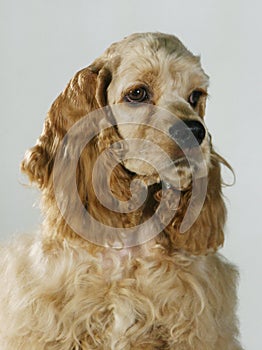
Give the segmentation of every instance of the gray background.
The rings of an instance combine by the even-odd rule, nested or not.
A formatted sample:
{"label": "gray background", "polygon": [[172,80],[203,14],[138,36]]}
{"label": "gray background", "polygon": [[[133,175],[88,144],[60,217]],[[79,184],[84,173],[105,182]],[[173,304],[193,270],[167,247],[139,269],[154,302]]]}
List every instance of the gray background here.
{"label": "gray background", "polygon": [[[226,188],[225,192],[229,215],[226,233],[226,243],[222,253],[239,266],[241,277],[239,292],[240,305],[239,310],[243,343],[248,350],[260,350],[262,345],[261,336],[261,297],[262,293],[261,274],[261,209],[262,189],[260,180],[261,176],[261,145],[260,141],[262,125],[261,117],[261,65],[262,59],[260,14],[262,9],[261,2],[253,0],[247,1],[226,0],[218,1],[207,0],[201,1],[148,1],[136,2],[121,0],[108,1],[24,0],[0,0],[1,47],[0,64],[1,114],[0,143],[1,171],[0,192],[1,240],[9,239],[15,233],[35,231],[41,221],[38,205],[39,192],[24,186],[26,179],[19,174],[19,164],[26,149],[34,144],[41,131],[44,117],[51,103],[75,72],[90,63],[111,43],[133,32],[142,31],[161,31],[176,34],[195,54],[201,54],[203,66],[211,78],[210,95],[206,120],[213,137],[216,148],[232,165],[237,175],[237,183],[232,187]],[[225,178],[230,181],[230,175],[226,173]]]}

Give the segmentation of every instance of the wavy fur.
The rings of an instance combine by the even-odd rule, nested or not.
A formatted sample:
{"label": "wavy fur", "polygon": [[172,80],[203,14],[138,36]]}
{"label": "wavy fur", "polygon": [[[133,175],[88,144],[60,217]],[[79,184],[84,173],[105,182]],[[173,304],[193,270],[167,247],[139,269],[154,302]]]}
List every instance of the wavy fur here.
{"label": "wavy fur", "polygon": [[[144,163],[132,161],[118,164],[110,175],[110,188],[115,197],[123,201],[130,199],[130,184],[135,179],[142,179],[148,188],[148,200],[138,209],[129,213],[115,213],[105,207],[98,201],[92,186],[92,169],[100,154],[114,142],[132,137],[153,139],[173,158],[177,157],[178,152],[163,135],[144,127],[122,127],[117,115],[108,109],[104,117],[107,121],[118,124],[100,132],[84,149],[77,165],[76,180],[79,195],[84,206],[92,216],[106,225],[123,228],[131,227],[142,223],[155,212],[162,221],[167,209],[172,206],[179,192],[180,196],[179,205],[171,222],[159,235],[150,241],[138,246],[120,250],[98,246],[80,237],[62,216],[56,202],[53,178],[54,161],[63,138],[72,126],[90,112],[107,104],[112,105],[123,102],[123,93],[139,79],[151,89],[152,104],[167,109],[182,119],[199,120],[204,126],[204,118],[208,79],[200,65],[199,58],[192,55],[176,37],[159,33],[135,34],[112,46],[90,66],[77,73],[52,105],[46,119],[43,131],[35,146],[26,153],[21,168],[42,192],[42,208],[44,220],[40,233],[33,236],[21,236],[1,248],[0,293],[0,350],[165,350],[242,350],[237,338],[236,299],[237,270],[216,251],[224,242],[224,227],[226,212],[221,190],[220,163],[229,165],[213,151],[210,138],[206,137],[201,146],[208,168],[208,187],[204,205],[195,223],[184,233],[180,233],[180,227],[191,197],[190,173],[186,167],[179,168],[182,188],[160,189],[156,174]],[[75,217],[80,211],[72,196],[62,201],[66,211]],[[190,106],[187,99],[192,90],[197,88],[203,92],[197,105]],[[69,181],[75,173],[67,168],[60,167],[60,176]],[[104,161],[104,172],[108,170],[116,154],[110,153]],[[75,156],[75,150],[65,145],[65,154],[69,163]],[[166,207],[158,211],[158,203],[164,195]],[[99,130],[100,125],[94,124],[90,119],[89,131]]]}

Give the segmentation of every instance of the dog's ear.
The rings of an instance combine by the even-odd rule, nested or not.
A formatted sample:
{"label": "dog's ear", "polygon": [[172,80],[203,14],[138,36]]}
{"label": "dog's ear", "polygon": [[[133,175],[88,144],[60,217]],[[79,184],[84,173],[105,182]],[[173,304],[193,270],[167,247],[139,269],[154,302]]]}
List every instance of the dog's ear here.
{"label": "dog's ear", "polygon": [[30,181],[35,183],[42,189],[46,187],[49,181],[52,170],[56,152],[61,141],[71,126],[77,121],[91,111],[104,106],[107,102],[106,95],[106,87],[110,82],[111,76],[110,72],[105,66],[104,62],[98,59],[90,66],[78,72],[71,80],[65,89],[57,98],[52,105],[47,115],[42,133],[37,141],[36,145],[27,151],[21,165],[21,170],[28,175]]}
{"label": "dog's ear", "polygon": [[199,215],[191,227],[185,232],[181,232],[180,230],[190,199],[190,191],[181,194],[180,202],[173,220],[171,222],[164,230],[169,238],[169,242],[171,242],[173,249],[178,250],[182,249],[192,254],[206,254],[211,251],[215,251],[224,244],[224,227],[226,216],[226,210],[221,190],[222,183],[220,171],[220,163],[224,164],[232,170],[226,161],[216,153],[212,152],[211,159],[211,167],[209,171],[206,197],[202,208]]}

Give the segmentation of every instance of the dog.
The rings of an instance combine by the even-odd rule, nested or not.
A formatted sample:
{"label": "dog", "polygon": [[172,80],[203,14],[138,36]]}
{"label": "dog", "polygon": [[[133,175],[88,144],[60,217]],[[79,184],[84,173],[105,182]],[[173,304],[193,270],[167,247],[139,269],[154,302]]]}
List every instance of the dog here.
{"label": "dog", "polygon": [[35,146],[26,152],[20,168],[41,191],[41,209],[45,217],[39,233],[32,235],[24,235],[1,247],[0,332],[0,350],[148,350],[165,349],[188,350],[240,350],[236,305],[237,269],[216,251],[224,244],[225,205],[222,197],[220,166],[229,164],[214,151],[210,135],[204,121],[209,79],[201,66],[199,57],[193,55],[175,36],[159,33],[142,33],[131,35],[112,45],[90,65],[76,74],[52,105],[45,120],[43,131]]}

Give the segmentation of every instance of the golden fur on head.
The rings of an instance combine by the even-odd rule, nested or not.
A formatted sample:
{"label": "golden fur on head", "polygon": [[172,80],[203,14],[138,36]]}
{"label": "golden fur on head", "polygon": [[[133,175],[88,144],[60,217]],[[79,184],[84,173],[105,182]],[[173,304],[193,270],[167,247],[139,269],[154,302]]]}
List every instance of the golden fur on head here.
{"label": "golden fur on head", "polygon": [[[137,34],[129,37],[118,43],[114,44],[99,58],[92,64],[75,75],[66,88],[53,104],[47,116],[43,132],[38,141],[37,145],[28,151],[22,163],[22,171],[28,175],[31,181],[36,182],[43,191],[43,204],[47,221],[51,221],[50,225],[57,228],[56,233],[67,237],[75,235],[59,213],[54,195],[52,172],[58,146],[69,129],[79,120],[90,112],[107,104],[113,105],[123,102],[126,93],[138,86],[147,86],[150,91],[150,103],[155,106],[166,109],[182,120],[198,120],[204,125],[203,119],[207,94],[208,78],[201,68],[198,57],[193,56],[176,37],[160,34]],[[90,184],[93,166],[100,153],[111,144],[122,139],[134,138],[150,140],[159,146],[174,160],[179,157],[179,150],[162,132],[139,124],[144,115],[136,111],[138,125],[122,124],[121,115],[116,114],[112,117],[118,125],[100,133],[93,142],[88,144],[79,161],[77,178],[79,193],[83,203],[97,220],[106,224],[119,227],[135,226],[142,222],[146,211],[147,217],[154,212],[157,202],[153,192],[158,192],[156,186],[148,186],[151,197],[144,207],[133,213],[124,215],[113,213],[99,203]],[[186,183],[175,218],[164,230],[167,250],[182,249],[194,254],[203,254],[222,245],[224,240],[223,229],[225,218],[225,209],[221,194],[220,159],[213,151],[208,136],[200,145],[209,169],[208,189],[204,205],[196,222],[187,232],[181,234],[179,229],[190,199],[191,189],[188,185],[188,176],[183,168],[183,175],[179,178]],[[151,185],[156,182],[156,175],[149,162],[157,156],[149,151],[146,155],[147,163],[134,159],[128,159],[114,169],[111,175],[111,189],[117,198],[125,201],[130,197],[129,184],[133,180],[142,176]],[[200,90],[202,94],[196,106],[192,108],[187,101],[193,90]],[[172,174],[177,168],[167,170],[172,181]],[[90,130],[97,128],[90,119]],[[167,132],[171,125],[169,121],[164,125]],[[162,233],[158,239],[164,238]],[[133,105],[130,109],[134,112]],[[157,123],[153,126],[158,127]]]}
{"label": "golden fur on head", "polygon": [[[3,284],[0,289],[0,350],[18,349],[23,350],[154,350],[159,349],[194,350],[242,350],[236,338],[238,334],[235,316],[236,297],[235,290],[237,275],[236,269],[215,252],[224,242],[223,231],[226,213],[221,191],[220,163],[225,161],[214,152],[204,120],[208,83],[208,78],[201,67],[199,58],[195,56],[174,36],[158,33],[146,33],[132,35],[110,46],[102,56],[76,74],[51,106],[46,118],[43,131],[35,146],[27,152],[21,166],[22,170],[42,190],[42,208],[45,218],[41,234],[34,238],[29,236],[23,237],[1,250],[1,267],[0,279]],[[120,250],[95,245],[79,235],[61,212],[57,202],[54,170],[57,154],[62,151],[62,159],[67,159],[57,170],[59,178],[63,179],[64,189],[73,180],[76,184],[82,207],[77,206],[74,196],[62,196],[65,213],[84,221],[81,210],[85,209],[99,222],[108,226],[125,229],[142,224],[155,213],[162,224],[167,213],[179,197],[172,220],[155,237],[141,245]],[[147,140],[159,147],[173,161],[165,170],[162,185],[155,167],[161,167],[162,158],[149,147],[143,149],[144,159],[134,157],[134,151],[127,147],[120,148],[118,156],[115,151],[109,151],[103,159],[103,172],[108,175],[110,188],[117,207],[132,197],[130,185],[141,179],[148,190],[145,202],[133,211],[123,212],[108,208],[98,200],[92,181],[92,172],[100,155],[117,142],[124,142],[130,139]],[[185,232],[181,232],[181,225],[189,207],[194,185],[201,192],[202,181],[193,182],[194,168],[190,167],[177,144],[167,135],[176,125],[170,115],[174,115],[176,120],[200,127],[202,134],[199,147],[207,170],[207,184],[206,195],[198,217]],[[76,169],[70,165],[77,152],[66,143],[70,129],[90,113],[108,105],[103,111],[107,127],[103,128],[88,117],[88,129],[83,131],[86,139],[95,134],[81,152]],[[156,120],[155,108],[170,114]],[[125,123],[125,116],[135,117],[134,123]],[[119,163],[111,170],[111,166],[117,158]],[[104,185],[101,180],[100,192],[104,192]],[[164,206],[158,205],[164,197]],[[122,109],[113,108],[120,104]],[[92,232],[98,236],[102,232]]]}

